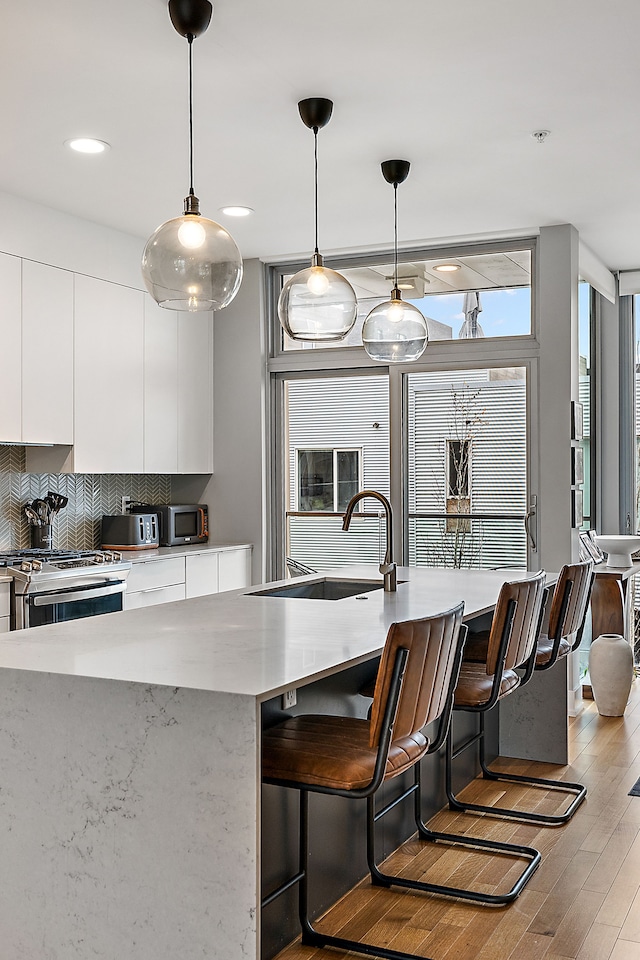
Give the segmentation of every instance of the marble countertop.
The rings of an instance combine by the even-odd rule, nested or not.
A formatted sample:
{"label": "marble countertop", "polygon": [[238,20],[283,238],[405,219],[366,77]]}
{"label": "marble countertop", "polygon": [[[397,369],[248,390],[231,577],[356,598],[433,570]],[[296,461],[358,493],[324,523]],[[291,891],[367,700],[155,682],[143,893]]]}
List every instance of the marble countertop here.
{"label": "marble countertop", "polygon": [[[264,700],[378,655],[391,622],[434,615],[465,599],[465,619],[492,610],[502,582],[530,576],[523,570],[463,570],[398,567],[398,592],[371,591],[363,601],[353,597],[335,601],[253,596],[254,591],[275,586],[271,584],[10,633],[0,641],[0,668],[5,668],[153,684],[245,695]],[[362,565],[331,572],[345,579],[381,579],[376,565]],[[315,575],[295,579],[296,583],[320,579]]]}

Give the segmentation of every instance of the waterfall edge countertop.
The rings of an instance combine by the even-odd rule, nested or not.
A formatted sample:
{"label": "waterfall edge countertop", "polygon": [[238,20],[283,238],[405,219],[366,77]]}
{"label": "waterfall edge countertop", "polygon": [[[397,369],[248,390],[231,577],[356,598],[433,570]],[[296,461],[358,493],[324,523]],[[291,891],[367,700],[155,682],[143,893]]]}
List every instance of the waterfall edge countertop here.
{"label": "waterfall edge countertop", "polygon": [[[492,610],[503,581],[528,577],[524,570],[462,570],[398,567],[398,591],[390,594],[379,589],[366,593],[366,599],[351,597],[336,601],[250,595],[256,591],[277,586],[270,584],[12,633],[0,645],[0,668],[5,668],[208,691],[254,697],[260,701],[364,661],[380,653],[390,623],[433,615],[465,600],[465,620]],[[331,576],[352,580],[381,580],[377,565],[362,565],[331,572]],[[319,574],[279,582],[283,585],[318,580]]]}
{"label": "waterfall edge countertop", "polygon": [[[324,679],[300,695],[339,697],[341,670],[377,656],[392,621],[429,616],[465,599],[467,618],[493,609],[502,581],[529,576],[525,571],[470,571],[398,568],[398,592],[371,591],[363,601],[352,597],[336,601],[250,596],[256,587],[15,632],[0,644],[0,822],[3,827],[3,872],[0,881],[0,924],[4,957],[43,957],[43,943],[50,957],[90,956],[100,960],[168,960],[260,960],[261,899],[261,702],[289,689]],[[380,580],[377,564],[341,571],[342,578]],[[284,583],[302,583],[319,578],[311,576]]]}

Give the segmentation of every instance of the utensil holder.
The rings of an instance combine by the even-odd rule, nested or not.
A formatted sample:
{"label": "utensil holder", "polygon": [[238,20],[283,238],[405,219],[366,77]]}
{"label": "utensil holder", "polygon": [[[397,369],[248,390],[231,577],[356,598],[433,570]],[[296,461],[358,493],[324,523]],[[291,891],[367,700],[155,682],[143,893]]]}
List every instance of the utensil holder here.
{"label": "utensil holder", "polygon": [[44,524],[40,525],[31,525],[31,546],[35,549],[49,550],[53,549],[53,526],[50,524]]}

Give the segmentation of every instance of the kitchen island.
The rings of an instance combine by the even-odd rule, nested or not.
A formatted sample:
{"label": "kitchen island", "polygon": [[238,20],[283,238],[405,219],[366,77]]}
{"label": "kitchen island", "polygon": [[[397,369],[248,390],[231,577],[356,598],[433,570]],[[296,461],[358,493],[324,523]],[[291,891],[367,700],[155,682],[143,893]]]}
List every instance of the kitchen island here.
{"label": "kitchen island", "polygon": [[[335,601],[264,596],[257,587],[23,631],[0,643],[0,814],[4,837],[0,922],[4,955],[45,960],[69,960],[73,957],[130,960],[252,960],[259,956],[260,892],[260,744],[262,705],[288,690],[315,685],[378,657],[391,622],[436,614],[465,599],[465,619],[490,614],[503,580],[527,577],[526,571],[431,570],[399,567],[397,593],[373,591]],[[377,567],[363,566],[341,571],[344,579],[379,580]],[[313,575],[295,583],[319,580]]]}

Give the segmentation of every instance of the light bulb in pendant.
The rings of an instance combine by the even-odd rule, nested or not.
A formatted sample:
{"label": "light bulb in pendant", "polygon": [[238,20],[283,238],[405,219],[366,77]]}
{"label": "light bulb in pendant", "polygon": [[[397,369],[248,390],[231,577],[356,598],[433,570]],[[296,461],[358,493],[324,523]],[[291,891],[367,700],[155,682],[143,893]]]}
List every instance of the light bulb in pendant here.
{"label": "light bulb in pendant", "polygon": [[317,296],[321,296],[326,293],[329,288],[330,282],[325,270],[323,267],[317,266],[311,268],[310,274],[307,280],[307,286],[310,292]]}
{"label": "light bulb in pendant", "polygon": [[404,319],[405,314],[404,303],[399,299],[393,299],[389,302],[387,314],[388,318],[391,322],[398,323]]}
{"label": "light bulb in pendant", "polygon": [[178,239],[182,246],[189,250],[195,250],[201,248],[206,239],[206,232],[203,225],[192,215],[185,219],[178,230]]}

